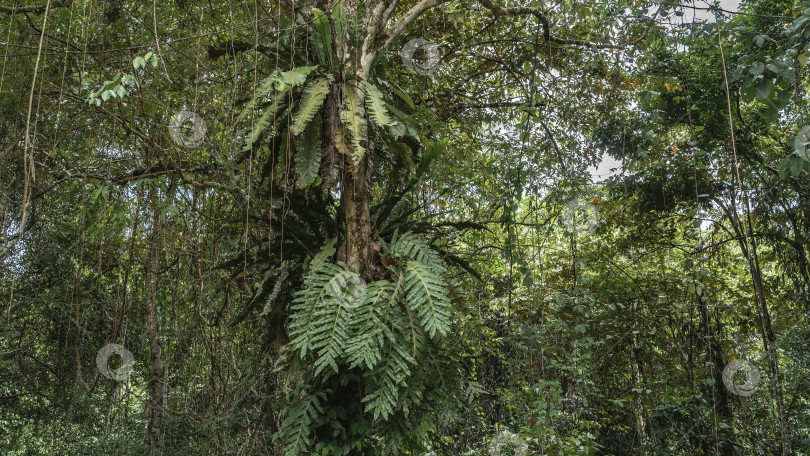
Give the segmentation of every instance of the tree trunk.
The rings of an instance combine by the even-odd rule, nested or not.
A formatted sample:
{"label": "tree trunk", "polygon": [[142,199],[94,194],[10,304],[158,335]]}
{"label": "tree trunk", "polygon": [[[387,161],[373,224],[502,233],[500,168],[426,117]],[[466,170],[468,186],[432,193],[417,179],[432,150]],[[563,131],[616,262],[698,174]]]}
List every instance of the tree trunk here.
{"label": "tree trunk", "polygon": [[[646,413],[642,398],[642,393],[638,392],[635,396],[634,401],[634,410],[636,422],[636,431],[640,444],[641,451],[639,454],[646,456],[649,439],[646,427]],[[642,391],[645,387],[642,375],[642,368],[640,360],[641,351],[638,345],[638,335],[633,334],[631,344],[631,362],[633,382],[636,388]],[[633,306],[634,313],[638,313],[638,303],[634,301]]]}
{"label": "tree trunk", "polygon": [[[705,343],[708,356],[712,364],[711,372],[714,383],[712,387],[713,408],[727,423],[731,423],[733,416],[729,403],[729,396],[722,379],[722,374],[725,365],[717,338],[715,327],[712,323],[707,304],[696,297],[701,319],[702,333],[701,337]],[[708,451],[724,456],[734,456],[734,434],[728,430],[719,431],[713,448],[707,448]]]}
{"label": "tree trunk", "polygon": [[[755,298],[760,319],[761,336],[768,360],[769,373],[772,381],[775,406],[779,423],[780,437],[779,447],[781,456],[788,456],[793,454],[791,446],[787,416],[785,410],[776,349],[773,344],[776,338],[772,326],[769,310],[765,296],[761,270],[759,266],[756,239],[747,237],[742,222],[737,216],[736,207],[732,204],[732,208],[722,207],[731,222],[738,240],[741,249],[748,263],[754,289]],[[751,232],[751,225],[749,219],[749,232]]]}
{"label": "tree trunk", "polygon": [[[158,275],[163,238],[162,213],[165,205],[158,204],[157,189],[152,188],[149,195],[150,205],[153,212],[152,226],[147,248],[147,261],[145,271],[145,323],[150,350],[151,369],[148,385],[149,407],[149,417],[145,441],[153,454],[162,447],[162,438],[163,422],[165,414],[166,398],[165,368],[162,354],[157,313],[157,289]],[[171,182],[166,201],[173,199],[175,185]]]}

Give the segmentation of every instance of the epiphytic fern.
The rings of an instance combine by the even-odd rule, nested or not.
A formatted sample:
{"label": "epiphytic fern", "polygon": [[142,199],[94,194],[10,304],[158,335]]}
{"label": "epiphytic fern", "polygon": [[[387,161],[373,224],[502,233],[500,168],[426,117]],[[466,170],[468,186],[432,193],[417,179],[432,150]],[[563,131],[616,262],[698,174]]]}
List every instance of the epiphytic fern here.
{"label": "epiphytic fern", "polygon": [[282,436],[285,442],[285,456],[296,456],[307,453],[312,443],[312,424],[323,411],[321,404],[325,399],[328,390],[310,391],[310,385],[301,384],[297,387],[292,395],[291,406],[282,425]]}
{"label": "epiphytic fern", "polygon": [[294,117],[292,126],[290,130],[293,135],[297,135],[301,134],[320,108],[328,94],[330,85],[333,79],[332,75],[327,74],[308,84],[304,90],[303,97],[299,105],[299,109]]}
{"label": "epiphytic fern", "polygon": [[394,121],[390,117],[386,109],[383,99],[383,95],[377,87],[365,80],[361,81],[366,88],[366,105],[370,118],[381,128],[387,127],[393,125]]}
{"label": "epiphytic fern", "polygon": [[[464,396],[455,364],[446,351],[444,337],[450,330],[450,300],[443,276],[445,269],[438,254],[422,240],[409,232],[394,238],[385,250],[399,261],[388,267],[390,279],[374,281],[364,287],[363,297],[350,306],[343,305],[334,284],[346,284],[346,274],[354,274],[344,265],[325,262],[324,252],[317,255],[320,262],[309,269],[304,278],[304,288],[297,293],[292,307],[290,328],[291,346],[303,359],[311,361],[313,378],[323,385],[333,373],[359,367],[365,381],[365,393],[362,401],[372,423],[391,437],[385,444],[395,449],[405,445],[395,430],[407,428],[408,420],[420,420],[449,399]],[[332,244],[326,246],[328,252],[335,252]],[[295,442],[287,441],[288,448]]]}
{"label": "epiphytic fern", "polygon": [[303,357],[309,352],[313,352],[317,355],[314,364],[316,376],[321,374],[328,366],[332,370],[325,373],[327,377],[338,370],[338,363],[344,356],[345,347],[349,341],[349,327],[352,315],[347,306],[342,305],[335,290],[339,291],[346,282],[346,273],[351,271],[343,264],[324,263],[317,268],[310,271],[304,278],[304,288],[297,293],[292,309],[296,316],[291,322],[290,333],[292,347]]}
{"label": "epiphytic fern", "polygon": [[366,139],[367,128],[367,124],[362,103],[356,93],[351,87],[345,86],[343,91],[344,103],[344,108],[339,115],[343,123],[351,133],[351,139],[354,147],[351,153],[352,163],[358,167],[365,153],[365,149],[360,143]]}
{"label": "epiphytic fern", "polygon": [[255,106],[269,95],[275,93],[277,98],[294,86],[299,86],[305,82],[308,75],[317,67],[312,66],[294,68],[289,71],[283,72],[279,70],[275,71],[271,75],[259,82],[259,84],[253,97],[237,117],[237,121],[244,120],[252,111]]}
{"label": "epiphytic fern", "polygon": [[286,72],[276,71],[260,82],[255,94],[237,118],[237,122],[244,120],[254,109],[260,103],[266,100],[269,95],[272,99],[271,105],[267,107],[259,118],[254,122],[247,137],[245,149],[250,149],[259,139],[262,135],[266,133],[273,137],[276,133],[276,121],[280,116],[281,111],[286,105],[290,96],[289,91],[294,87],[303,85],[310,73],[318,67],[312,66],[298,67]]}
{"label": "epiphytic fern", "polygon": [[321,137],[320,133],[321,123],[320,118],[316,118],[314,122],[310,122],[301,138],[295,141],[295,168],[298,175],[297,188],[304,188],[314,184],[317,180],[322,158]]}

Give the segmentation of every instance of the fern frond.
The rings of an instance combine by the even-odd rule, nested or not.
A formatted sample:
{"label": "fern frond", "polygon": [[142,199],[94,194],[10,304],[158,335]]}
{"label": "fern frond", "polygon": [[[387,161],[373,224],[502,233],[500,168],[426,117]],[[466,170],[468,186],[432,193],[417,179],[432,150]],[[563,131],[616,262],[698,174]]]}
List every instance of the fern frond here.
{"label": "fern frond", "polygon": [[323,328],[322,319],[324,310],[337,305],[334,301],[330,288],[333,278],[345,272],[341,266],[331,263],[324,263],[317,268],[311,270],[304,278],[303,288],[297,292],[291,307],[292,315],[290,325],[290,343],[294,350],[300,350],[300,357],[305,357],[308,351],[319,351],[324,346],[317,346],[315,333],[321,333]]}
{"label": "fern frond", "polygon": [[314,256],[312,260],[309,264],[309,269],[313,270],[317,269],[329,259],[334,254],[336,250],[335,246],[336,244],[337,238],[333,237],[333,238],[328,239],[324,245],[318,253]]}
{"label": "fern frond", "polygon": [[345,86],[343,93],[345,109],[341,111],[340,116],[341,120],[351,133],[354,147],[351,153],[352,163],[358,167],[365,153],[365,149],[361,145],[361,141],[365,141],[367,132],[367,125],[362,104],[355,91],[350,86]]}
{"label": "fern frond", "polygon": [[325,99],[329,91],[330,85],[333,80],[332,74],[327,74],[308,84],[304,90],[303,97],[299,105],[299,109],[293,119],[293,124],[290,130],[293,135],[300,135],[318,111]]}
{"label": "fern frond", "polygon": [[367,404],[367,409],[371,412],[375,421],[388,419],[395,411],[399,400],[400,390],[408,387],[408,379],[411,375],[410,366],[415,364],[415,360],[407,350],[407,344],[401,343],[405,338],[403,333],[407,327],[406,319],[401,312],[392,312],[389,321],[391,329],[386,336],[387,340],[382,352],[381,360],[376,367],[368,372],[366,387],[367,394],[362,401]]}
{"label": "fern frond", "polygon": [[405,293],[405,302],[409,308],[416,312],[421,321],[422,325],[431,337],[435,337],[437,333],[445,337],[450,328],[450,302],[445,281],[440,275],[436,274],[432,268],[419,261],[410,261],[404,266],[405,283],[404,287]]}
{"label": "fern frond", "polygon": [[271,137],[275,135],[275,122],[279,117],[277,114],[287,102],[286,92],[282,93],[279,93],[272,103],[255,123],[251,131],[248,136],[244,150],[250,149],[255,142],[264,134],[266,130],[270,130],[269,134]]}
{"label": "fern frond", "polygon": [[308,125],[300,139],[295,140],[295,169],[298,176],[297,183],[297,188],[305,188],[313,184],[317,181],[322,157],[322,152],[320,131],[322,122],[320,116]]}
{"label": "fern frond", "polygon": [[274,303],[280,292],[283,281],[286,280],[292,267],[291,262],[283,262],[281,266],[273,288],[266,300],[265,306],[259,316],[267,315],[272,309]]}
{"label": "fern frond", "polygon": [[354,313],[363,311],[365,301],[364,296],[359,296],[360,302],[357,307],[345,305],[345,297],[352,288],[349,284],[355,275],[345,264],[325,263],[304,277],[304,288],[297,293],[292,305],[293,316],[291,317],[290,330],[291,346],[296,350],[300,350],[300,357],[304,357],[308,351],[315,352],[316,356],[313,366],[317,377],[328,368],[332,369],[324,377],[338,372],[338,364],[345,356],[345,350],[351,337],[349,329]]}
{"label": "fern frond", "polygon": [[312,424],[323,411],[321,404],[326,398],[327,391],[312,392],[308,394],[304,393],[304,389],[310,385],[300,385],[296,390],[285,420],[282,424],[282,438],[285,444],[284,451],[286,456],[296,456],[309,453],[312,442]]}
{"label": "fern frond", "polygon": [[314,28],[314,41],[317,58],[323,66],[328,68],[332,68],[332,32],[329,19],[324,12],[316,8],[312,8],[311,12]]}
{"label": "fern frond", "polygon": [[366,88],[366,106],[368,110],[370,118],[381,128],[392,126],[394,122],[388,114],[383,99],[383,95],[379,89],[368,81],[364,80],[361,82]]}
{"label": "fern frond", "polygon": [[346,349],[350,367],[363,367],[369,369],[374,368],[381,359],[382,348],[385,342],[386,336],[389,331],[387,323],[388,314],[395,305],[400,291],[402,281],[401,278],[395,282],[377,281],[368,285],[365,305],[362,311],[355,313],[355,317],[352,323],[352,336]]}
{"label": "fern frond", "polygon": [[390,255],[394,257],[410,258],[428,266],[435,274],[442,274],[446,271],[443,265],[443,261],[436,251],[429,246],[418,236],[410,232],[407,232],[399,236],[395,232],[388,250]]}
{"label": "fern frond", "polygon": [[235,121],[240,122],[248,116],[259,102],[272,93],[276,92],[275,100],[284,95],[288,90],[294,86],[299,86],[305,82],[307,77],[316,67],[314,66],[298,67],[286,72],[276,70],[266,78],[259,82],[257,89],[252,98],[243,109],[237,117]]}
{"label": "fern frond", "polygon": [[310,73],[318,67],[316,66],[307,66],[303,67],[297,67],[285,72],[281,72],[277,82],[276,83],[276,90],[280,92],[294,86],[299,86],[303,85]]}

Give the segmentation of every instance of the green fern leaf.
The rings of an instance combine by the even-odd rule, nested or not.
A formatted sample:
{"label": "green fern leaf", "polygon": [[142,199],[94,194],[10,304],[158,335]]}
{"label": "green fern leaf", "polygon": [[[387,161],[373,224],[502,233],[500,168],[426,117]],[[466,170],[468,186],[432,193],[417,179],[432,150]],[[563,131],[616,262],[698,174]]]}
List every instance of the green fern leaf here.
{"label": "green fern leaf", "polygon": [[412,374],[410,367],[415,364],[415,360],[407,350],[407,344],[402,343],[405,337],[403,333],[406,329],[407,323],[406,318],[402,312],[396,312],[391,314],[389,321],[391,328],[386,334],[387,342],[383,350],[382,358],[378,365],[367,374],[367,393],[363,400],[367,405],[367,409],[372,412],[374,420],[387,420],[395,411],[399,400],[400,390],[408,388],[408,379]]}
{"label": "green fern leaf", "polygon": [[299,350],[302,358],[309,352],[315,352],[314,368],[316,377],[325,372],[325,377],[338,372],[338,363],[345,358],[345,351],[350,339],[350,326],[354,318],[352,314],[363,311],[364,298],[357,307],[345,305],[344,295],[352,288],[347,288],[348,278],[356,275],[344,264],[324,263],[304,277],[304,288],[297,293],[291,308],[293,313],[290,325],[290,344],[294,350]]}
{"label": "green fern leaf", "polygon": [[309,264],[309,269],[313,270],[317,269],[327,261],[336,251],[335,247],[337,238],[332,238],[328,239],[320,251],[314,256],[312,260]]}
{"label": "green fern leaf", "polygon": [[308,75],[317,67],[313,66],[298,67],[286,72],[282,72],[277,70],[260,82],[253,97],[236,118],[237,123],[244,120],[252,111],[256,105],[272,93],[276,93],[274,99],[282,98],[290,88],[301,85],[305,82]]}
{"label": "green fern leaf", "polygon": [[296,186],[299,188],[305,188],[315,183],[317,180],[322,157],[322,152],[320,131],[322,122],[319,116],[305,129],[304,133],[300,139],[295,140],[295,166],[298,177]]}
{"label": "green fern leaf", "polygon": [[314,40],[316,54],[320,63],[327,68],[332,68],[332,32],[329,19],[324,12],[316,8],[312,8],[311,11],[314,27]]}
{"label": "green fern leaf", "polygon": [[394,122],[390,117],[387,112],[381,91],[375,86],[367,81],[363,80],[362,83],[366,88],[366,105],[371,119],[375,121],[376,124],[382,128],[394,125]]}
{"label": "green fern leaf", "polygon": [[286,98],[285,94],[279,94],[273,102],[270,107],[268,107],[259,119],[255,123],[251,131],[248,136],[244,150],[247,150],[251,148],[265,132],[269,131],[270,137],[275,136],[276,121],[282,116],[277,115],[286,104]]}
{"label": "green fern leaf", "polygon": [[442,277],[434,272],[433,268],[418,261],[409,261],[404,268],[405,280],[405,302],[409,308],[417,313],[425,330],[429,333],[431,337],[435,337],[437,333],[445,336],[450,328],[450,301],[445,283]]}
{"label": "green fern leaf", "polygon": [[303,67],[297,67],[280,74],[280,82],[277,82],[277,91],[281,91],[287,88],[286,86],[299,86],[303,85],[310,73],[318,67],[316,66],[307,66]]}
{"label": "green fern leaf", "polygon": [[318,111],[323,103],[329,91],[330,85],[333,79],[333,75],[325,75],[310,83],[304,90],[303,97],[299,105],[299,109],[293,119],[293,124],[290,130],[294,136],[300,135]]}
{"label": "green fern leaf", "polygon": [[354,147],[351,153],[352,163],[358,167],[365,153],[365,149],[361,145],[361,141],[365,141],[366,137],[367,125],[362,104],[355,91],[350,86],[344,86],[343,95],[345,109],[340,112],[341,120],[351,133]]}
{"label": "green fern leaf", "polygon": [[434,273],[439,275],[444,274],[445,270],[443,266],[443,261],[436,251],[429,246],[415,234],[407,232],[399,236],[397,231],[392,238],[391,245],[386,247],[391,257],[410,258],[428,266]]}
{"label": "green fern leaf", "polygon": [[351,367],[364,367],[368,369],[374,368],[381,359],[381,354],[388,328],[387,323],[388,314],[396,304],[402,283],[401,279],[395,282],[381,281],[374,282],[368,286],[365,302],[361,311],[355,313],[355,317],[352,323],[352,337],[349,342],[346,350]]}
{"label": "green fern leaf", "polygon": [[282,424],[282,438],[285,444],[284,453],[288,456],[297,456],[303,454],[308,454],[312,443],[313,422],[324,412],[320,402],[325,401],[328,390],[306,393],[304,389],[309,389],[310,385],[299,385],[294,394],[286,418]]}

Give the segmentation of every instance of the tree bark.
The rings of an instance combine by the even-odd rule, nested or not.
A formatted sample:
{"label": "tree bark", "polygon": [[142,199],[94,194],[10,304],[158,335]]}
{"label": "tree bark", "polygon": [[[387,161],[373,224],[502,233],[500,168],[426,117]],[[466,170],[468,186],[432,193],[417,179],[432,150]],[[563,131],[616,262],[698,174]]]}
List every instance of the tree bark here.
{"label": "tree bark", "polygon": [[[759,315],[762,341],[767,355],[769,371],[772,381],[775,406],[779,423],[780,437],[779,447],[781,456],[788,456],[793,454],[791,447],[789,428],[784,404],[782,387],[779,375],[778,356],[774,344],[776,338],[773,330],[767,301],[765,296],[761,270],[759,266],[756,239],[746,236],[745,229],[737,215],[736,207],[732,200],[732,208],[723,206],[723,210],[730,221],[736,235],[741,249],[747,260],[754,289],[755,298]],[[749,220],[749,228],[751,228],[750,219]]]}
{"label": "tree bark", "polygon": [[[145,269],[145,324],[149,343],[151,368],[148,386],[149,408],[149,417],[145,442],[149,446],[152,454],[161,449],[163,441],[162,434],[166,403],[166,388],[165,369],[159,332],[157,309],[157,286],[163,237],[163,225],[162,214],[165,205],[158,204],[157,189],[153,188],[149,193],[150,204],[153,214],[151,232],[148,239],[146,268]],[[172,181],[167,194],[167,202],[173,198],[175,185]]]}

